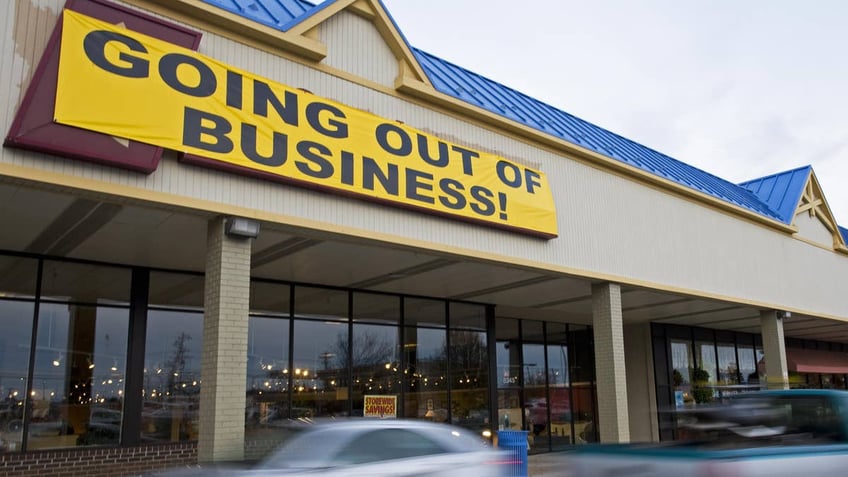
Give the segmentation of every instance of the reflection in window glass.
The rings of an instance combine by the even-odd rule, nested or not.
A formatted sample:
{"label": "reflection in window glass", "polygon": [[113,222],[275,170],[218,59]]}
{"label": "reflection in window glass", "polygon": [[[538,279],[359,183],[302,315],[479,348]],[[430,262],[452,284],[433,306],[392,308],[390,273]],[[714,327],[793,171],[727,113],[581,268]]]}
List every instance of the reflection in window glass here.
{"label": "reflection in window glass", "polygon": [[739,372],[734,343],[720,343],[717,345],[718,361],[718,379],[721,384],[738,384],[739,380],[738,376]]}
{"label": "reflection in window glass", "polygon": [[445,327],[446,319],[445,301],[427,299],[413,298],[404,298],[404,324],[407,326],[418,326]]}
{"label": "reflection in window glass", "polygon": [[340,321],[348,321],[348,291],[304,286],[299,286],[295,288],[295,316],[298,318],[305,318]]}
{"label": "reflection in window glass", "polygon": [[450,302],[450,327],[455,328],[472,329],[482,331],[486,331],[486,307],[473,304]]}
{"label": "reflection in window glass", "polygon": [[519,379],[520,375],[521,362],[519,342],[518,320],[500,318],[496,320],[497,352],[497,373],[498,388],[506,388],[519,387],[520,383]]}
{"label": "reflection in window glass", "polygon": [[260,440],[275,432],[267,430],[284,426],[289,418],[288,400],[289,380],[289,319],[256,317],[249,318],[248,335],[248,355],[246,393],[246,440]]}
{"label": "reflection in window glass", "polygon": [[151,271],[149,285],[149,306],[185,309],[196,311],[203,309],[204,276],[188,274]]}
{"label": "reflection in window glass", "polygon": [[43,303],[39,311],[36,357],[31,394],[32,401],[28,443],[28,450],[88,445],[117,445],[120,441],[124,392],[129,314],[127,309],[65,304]]}
{"label": "reflection in window glass", "polygon": [[129,303],[131,275],[131,269],[91,264],[60,262],[45,260],[42,281],[42,299],[77,302],[125,304]]}
{"label": "reflection in window glass", "polygon": [[763,348],[759,344],[755,348],[755,356],[757,371],[759,378],[759,382],[765,384],[767,377],[765,367],[765,357]]}
{"label": "reflection in window glass", "polygon": [[202,347],[203,315],[199,312],[162,310],[148,310],[143,388],[144,396],[141,429],[142,442],[167,442],[193,440],[197,439]]}
{"label": "reflection in window glass", "polygon": [[521,383],[520,379],[521,373],[521,350],[518,320],[500,318],[496,319],[496,340],[497,382],[498,430],[519,430],[522,425],[522,416],[520,404]]}
{"label": "reflection in window glass", "polygon": [[6,298],[34,298],[36,290],[37,272],[37,267],[38,263],[35,259],[11,256],[0,256],[0,292]]}
{"label": "reflection in window glass", "polygon": [[34,306],[32,302],[0,300],[0,371],[0,452],[21,451],[23,412],[26,402],[27,379]]}
{"label": "reflection in window glass", "polygon": [[295,419],[303,418],[344,416],[348,415],[348,370],[347,366],[348,332],[348,324],[344,322],[296,320],[294,324],[294,361],[291,368],[293,397],[291,417]]}
{"label": "reflection in window glass", "polygon": [[[353,380],[352,384],[353,398],[353,414],[357,416],[363,415],[364,405],[364,395],[380,395],[399,396],[401,391],[402,372],[399,361],[398,328],[393,326],[354,324],[353,331],[353,346],[352,350],[353,362]],[[384,417],[398,417],[397,409],[394,415]]]}
{"label": "reflection in window glass", "polygon": [[250,282],[251,297],[250,295],[250,309],[252,314],[256,314],[289,317],[291,306],[291,287],[287,285],[274,283],[255,281]]}
{"label": "reflection in window glass", "polygon": [[739,368],[742,381],[743,384],[754,385],[759,384],[759,376],[757,375],[754,351],[754,347],[751,345],[738,345],[737,352],[739,359]]}
{"label": "reflection in window glass", "polygon": [[594,381],[595,377],[594,372],[593,336],[591,328],[579,326],[570,326],[568,335],[569,349],[569,363],[571,367],[572,387],[575,441],[578,444],[598,442],[598,434],[595,419],[596,402]]}
{"label": "reflection in window glass", "polygon": [[548,341],[547,354],[549,392],[550,434],[552,449],[557,450],[574,443],[573,436],[571,408],[571,396],[568,357],[568,347],[566,341],[565,325],[557,323],[547,323],[547,330]]}
{"label": "reflection in window glass", "polygon": [[358,292],[353,293],[353,311],[352,316],[354,322],[362,322],[392,324],[396,325],[399,323],[400,311],[400,298],[396,296]]}
{"label": "reflection in window glass", "polygon": [[404,416],[410,418],[419,418],[439,422],[447,422],[448,418],[447,389],[447,374],[446,333],[444,329],[434,329],[406,327],[404,331],[404,361],[407,367],[404,371],[405,379],[405,402]]}
{"label": "reflection in window glass", "polygon": [[673,391],[679,393],[675,398],[675,404],[682,398],[684,404],[693,400],[691,383],[692,379],[693,364],[692,345],[690,340],[672,339],[670,343],[672,362],[672,379]]}
{"label": "reflection in window glass", "polygon": [[545,349],[544,344],[525,343],[523,347],[525,387],[524,388],[524,430],[528,431],[528,437],[531,451],[542,449],[547,450],[549,445],[548,438],[548,404],[546,388]]}
{"label": "reflection in window glass", "polygon": [[478,436],[485,430],[494,431],[489,421],[489,410],[488,385],[489,381],[488,362],[488,352],[485,331],[455,330],[450,330],[450,372],[452,383],[451,391],[452,419],[454,424],[476,431]]}
{"label": "reflection in window glass", "polygon": [[707,372],[709,375],[707,381],[711,383],[715,383],[718,377],[715,350],[715,346],[713,342],[697,341],[695,345],[699,360],[698,364],[700,368]]}

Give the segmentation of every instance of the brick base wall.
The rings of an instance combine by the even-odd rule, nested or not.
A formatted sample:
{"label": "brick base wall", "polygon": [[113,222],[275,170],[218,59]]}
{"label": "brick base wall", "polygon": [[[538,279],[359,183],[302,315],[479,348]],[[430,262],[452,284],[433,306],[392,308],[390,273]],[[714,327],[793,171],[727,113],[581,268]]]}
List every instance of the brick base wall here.
{"label": "brick base wall", "polygon": [[147,472],[181,466],[197,464],[197,442],[186,443],[168,444],[134,447],[70,449],[0,454],[0,477],[24,476],[74,477],[78,476],[93,477],[121,477],[138,476]]}

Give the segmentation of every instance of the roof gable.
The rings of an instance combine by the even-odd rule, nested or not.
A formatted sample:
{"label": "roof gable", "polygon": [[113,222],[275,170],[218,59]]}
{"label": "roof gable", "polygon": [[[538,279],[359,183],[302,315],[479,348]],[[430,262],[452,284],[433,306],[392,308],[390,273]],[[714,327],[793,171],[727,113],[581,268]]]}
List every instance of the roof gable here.
{"label": "roof gable", "polygon": [[380,0],[328,0],[315,6],[304,0],[201,0],[231,13],[264,25],[282,32],[287,36],[295,38],[301,37],[309,41],[315,41],[315,33],[322,23],[342,11],[349,11],[371,21],[399,63],[399,76],[395,82],[412,81],[429,85],[429,81],[404,36]]}
{"label": "roof gable", "polygon": [[794,218],[797,207],[812,170],[810,166],[805,166],[799,168],[740,183],[739,185],[754,193],[761,201],[769,205],[769,207],[777,213],[779,218],[783,223],[790,224]]}
{"label": "roof gable", "polygon": [[846,229],[838,225],[827,203],[820,185],[811,166],[802,167],[741,183],[740,185],[751,191],[780,214],[780,218],[785,224],[797,225],[797,218],[803,214],[807,214],[811,218],[817,219],[825,227],[832,237],[834,249],[844,250],[846,242]]}

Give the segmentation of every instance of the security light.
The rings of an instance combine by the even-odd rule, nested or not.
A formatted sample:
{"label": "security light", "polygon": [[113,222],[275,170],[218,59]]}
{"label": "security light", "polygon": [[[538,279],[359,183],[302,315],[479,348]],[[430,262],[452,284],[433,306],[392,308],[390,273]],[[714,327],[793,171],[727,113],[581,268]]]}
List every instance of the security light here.
{"label": "security light", "polygon": [[258,236],[260,229],[260,225],[258,221],[244,218],[235,217],[231,217],[226,220],[225,231],[227,236],[235,238],[255,238]]}

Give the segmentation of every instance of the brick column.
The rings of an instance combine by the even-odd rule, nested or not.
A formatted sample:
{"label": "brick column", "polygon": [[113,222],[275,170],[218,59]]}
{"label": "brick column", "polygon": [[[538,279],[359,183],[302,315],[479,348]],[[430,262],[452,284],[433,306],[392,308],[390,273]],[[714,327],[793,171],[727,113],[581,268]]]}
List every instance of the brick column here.
{"label": "brick column", "polygon": [[760,313],[762,337],[767,379],[767,387],[770,389],[788,389],[788,369],[786,359],[786,354],[782,319],[778,317],[778,312],[774,310],[762,310]]}
{"label": "brick column", "polygon": [[226,218],[218,217],[208,223],[204,300],[204,321],[201,372],[200,413],[198,448],[198,462],[207,462],[244,459],[245,394],[247,356],[250,268],[252,239],[228,237],[225,233]]}
{"label": "brick column", "polygon": [[592,285],[592,303],[596,380],[598,407],[596,420],[601,443],[614,443],[629,442],[630,438],[624,343],[623,320],[620,289],[620,285],[609,283]]}

